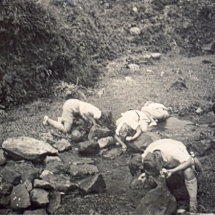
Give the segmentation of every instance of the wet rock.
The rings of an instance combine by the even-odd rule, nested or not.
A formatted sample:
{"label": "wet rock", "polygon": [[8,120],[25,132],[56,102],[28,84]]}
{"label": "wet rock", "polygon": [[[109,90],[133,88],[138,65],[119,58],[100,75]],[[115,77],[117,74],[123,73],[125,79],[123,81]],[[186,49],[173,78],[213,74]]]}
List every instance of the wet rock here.
{"label": "wet rock", "polygon": [[210,151],[212,148],[211,140],[210,139],[206,139],[204,140],[203,140],[193,143],[191,146],[194,151],[196,155],[201,156],[207,155],[205,154]]}
{"label": "wet rock", "polygon": [[79,187],[78,187],[80,191],[80,193],[84,194],[85,195],[91,193],[99,193],[105,190],[106,189],[106,185],[104,180],[102,174],[96,174],[98,175],[87,177],[87,178],[80,181],[79,182]]}
{"label": "wet rock", "polygon": [[129,151],[136,153],[140,153],[144,152],[145,149],[153,142],[160,139],[159,135],[156,134],[151,132],[147,132],[143,133],[135,140],[131,142],[126,143],[127,146]]}
{"label": "wet rock", "polygon": [[91,140],[96,140],[100,139],[104,137],[111,136],[113,135],[113,132],[109,129],[106,127],[102,127],[92,126],[88,135],[88,139]]}
{"label": "wet rock", "polygon": [[62,139],[58,140],[54,145],[53,143],[53,148],[54,146],[57,150],[58,149],[59,152],[62,152],[67,151],[72,149],[72,147],[69,141],[65,139]]}
{"label": "wet rock", "polygon": [[48,214],[45,209],[36,209],[34,210],[27,210],[22,214],[25,215],[48,215]]}
{"label": "wet rock", "polygon": [[5,182],[1,182],[0,191],[0,197],[4,195],[6,195],[10,194],[13,187],[12,184]]}
{"label": "wet rock", "polygon": [[61,162],[61,159],[57,156],[46,156],[45,160],[44,161],[45,165],[49,163],[54,161],[58,161]]}
{"label": "wet rock", "polygon": [[76,178],[86,178],[88,176],[94,175],[100,171],[98,170],[97,166],[88,164],[84,164],[82,165],[71,165],[70,168],[70,176]]}
{"label": "wet rock", "polygon": [[57,153],[58,151],[46,142],[37,140],[33,138],[27,137],[22,136],[22,137],[13,138],[9,138],[3,142],[2,147],[4,151],[6,151],[9,156],[14,157],[20,158],[31,161],[39,161],[44,160],[45,156],[48,155],[53,155]]}
{"label": "wet rock", "polygon": [[98,145],[99,143],[100,148],[106,148],[110,146],[115,145],[116,141],[114,137],[113,136],[109,136],[109,137],[102,138],[98,140]]}
{"label": "wet rock", "polygon": [[123,152],[121,148],[112,148],[114,149],[106,150],[105,149],[100,152],[99,155],[104,158],[110,159],[112,160],[119,156],[120,156],[124,153]]}
{"label": "wet rock", "polygon": [[49,203],[47,207],[47,211],[51,214],[54,214],[52,213],[56,212],[57,209],[60,208],[61,204],[61,195],[63,195],[59,192],[50,192],[49,197]]}
{"label": "wet rock", "polygon": [[77,185],[76,184],[71,182],[70,180],[70,176],[69,175],[65,175],[53,174],[47,171],[45,172],[47,173],[42,172],[41,177],[44,180],[48,182],[54,187],[55,191],[58,191],[67,193],[71,191],[74,191],[77,187]]}
{"label": "wet rock", "polygon": [[31,181],[31,183],[34,179],[34,178],[38,177],[40,170],[40,169],[35,167],[31,162],[27,162],[23,161],[20,163],[15,163],[15,168],[14,166],[15,171],[21,174],[21,177],[22,183],[26,181],[27,180]]}
{"label": "wet rock", "polygon": [[136,215],[144,215],[148,214],[159,215],[171,215],[175,212],[176,208],[176,203],[175,199],[170,193],[168,189],[162,186],[157,186],[156,188],[150,191],[141,199],[140,203],[137,207],[136,211],[135,212]]}
{"label": "wet rock", "polygon": [[50,133],[42,133],[41,132],[40,137],[41,140],[50,144],[53,145],[56,141],[52,134]]}
{"label": "wet rock", "polygon": [[2,180],[12,184],[14,185],[18,185],[20,183],[21,179],[21,174],[20,174],[13,169],[15,168],[8,166],[6,166],[6,167],[2,169],[1,174],[2,176]]}
{"label": "wet rock", "polygon": [[46,206],[49,202],[49,192],[48,192],[45,190],[40,188],[36,188],[31,191],[30,192],[30,198],[33,206],[38,207],[42,207]]}
{"label": "wet rock", "polygon": [[95,163],[95,159],[82,157],[79,156],[78,152],[70,151],[66,152],[65,152],[61,154],[60,152],[59,155],[59,156],[63,162],[63,163],[71,165],[72,164],[76,165],[83,164],[93,164]]}
{"label": "wet rock", "polygon": [[63,163],[58,161],[52,161],[54,162],[50,162],[46,165],[45,170],[47,170],[53,173],[54,174],[68,174],[69,172],[69,167],[70,169],[69,165]]}
{"label": "wet rock", "polygon": [[99,144],[97,142],[91,141],[87,141],[83,142],[80,142],[78,148],[78,150],[79,154],[84,155],[94,155],[98,153],[100,149]]}
{"label": "wet rock", "polygon": [[6,158],[4,154],[4,151],[0,149],[0,166],[6,163],[7,159],[6,161]]}
{"label": "wet rock", "polygon": [[20,184],[16,186],[15,186],[12,191],[11,194],[10,203],[11,201],[11,208],[15,209],[19,209],[23,208],[24,209],[30,206],[31,205],[30,198],[29,194],[24,184]]}
{"label": "wet rock", "polygon": [[48,182],[44,180],[35,179],[34,182],[34,188],[41,188],[47,190],[53,190],[54,189],[52,185]]}
{"label": "wet rock", "polygon": [[139,35],[141,31],[140,28],[136,27],[133,27],[129,29],[131,35]]}

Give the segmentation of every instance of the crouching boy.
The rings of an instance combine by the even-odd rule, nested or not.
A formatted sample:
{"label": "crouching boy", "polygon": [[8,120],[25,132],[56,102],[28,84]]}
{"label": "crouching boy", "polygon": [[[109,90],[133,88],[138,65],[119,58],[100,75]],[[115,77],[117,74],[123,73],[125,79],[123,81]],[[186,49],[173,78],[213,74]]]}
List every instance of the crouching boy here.
{"label": "crouching boy", "polygon": [[157,178],[158,175],[163,174],[168,178],[173,174],[180,174],[184,177],[186,187],[189,195],[189,206],[191,212],[197,212],[197,180],[194,173],[194,166],[199,167],[200,172],[200,163],[196,163],[193,158],[188,152],[185,145],[181,142],[175,140],[169,139],[162,139],[154,142],[149,145],[146,149],[142,155],[133,155],[130,160],[129,166],[132,176],[136,175],[140,171],[144,173],[138,178],[144,177],[145,175]]}
{"label": "crouching boy", "polygon": [[89,103],[81,101],[77,99],[69,99],[64,103],[63,107],[62,116],[58,119],[60,120],[56,121],[52,119],[47,116],[44,117],[43,124],[45,126],[50,125],[54,127],[65,134],[69,134],[71,131],[73,126],[74,120],[76,117],[81,118],[86,122],[84,123],[89,123],[92,125],[102,125],[106,122],[111,122],[112,120],[112,116],[111,112],[105,113],[103,112],[93,105]]}

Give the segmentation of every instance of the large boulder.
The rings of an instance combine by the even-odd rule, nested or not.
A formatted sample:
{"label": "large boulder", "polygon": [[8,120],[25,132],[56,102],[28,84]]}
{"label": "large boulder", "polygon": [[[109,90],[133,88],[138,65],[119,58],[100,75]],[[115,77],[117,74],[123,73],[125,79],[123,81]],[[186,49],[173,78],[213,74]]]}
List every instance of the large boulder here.
{"label": "large boulder", "polygon": [[20,136],[22,137],[13,138],[9,138],[3,142],[2,147],[2,149],[6,152],[8,156],[13,157],[17,157],[17,159],[23,159],[31,161],[40,161],[44,159],[46,155],[52,155],[57,154],[58,150],[57,150],[47,143],[43,141],[38,140],[30,137]]}
{"label": "large boulder", "polygon": [[159,215],[171,215],[175,212],[176,208],[176,203],[175,199],[171,194],[168,189],[164,186],[157,186],[156,188],[150,191],[141,199],[140,203],[137,207],[135,213],[135,215],[144,215],[148,214]]}
{"label": "large boulder", "polygon": [[151,132],[145,132],[141,134],[136,140],[129,142],[126,143],[127,146],[129,151],[131,151],[135,153],[143,153],[146,148],[153,142],[160,139],[159,135],[156,134]]}

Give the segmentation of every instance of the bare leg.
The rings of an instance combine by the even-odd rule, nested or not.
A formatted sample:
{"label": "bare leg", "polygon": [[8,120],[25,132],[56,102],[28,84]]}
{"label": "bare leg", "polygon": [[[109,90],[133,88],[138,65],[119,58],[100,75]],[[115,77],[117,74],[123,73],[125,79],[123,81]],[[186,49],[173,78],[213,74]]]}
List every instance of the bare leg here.
{"label": "bare leg", "polygon": [[72,122],[64,122],[64,124],[61,123],[56,121],[49,118],[47,119],[47,123],[54,127],[65,134],[70,132],[73,124],[73,120]]}

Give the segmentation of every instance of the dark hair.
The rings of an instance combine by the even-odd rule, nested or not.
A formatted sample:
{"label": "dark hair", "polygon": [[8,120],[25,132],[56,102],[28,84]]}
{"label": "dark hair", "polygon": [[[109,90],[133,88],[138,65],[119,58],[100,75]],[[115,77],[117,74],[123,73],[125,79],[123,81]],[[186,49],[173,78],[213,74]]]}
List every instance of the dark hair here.
{"label": "dark hair", "polygon": [[161,170],[162,170],[163,166],[163,160],[159,152],[161,151],[158,150],[151,153],[150,151],[145,157],[143,163],[143,167],[145,171],[148,175],[159,175]]}

